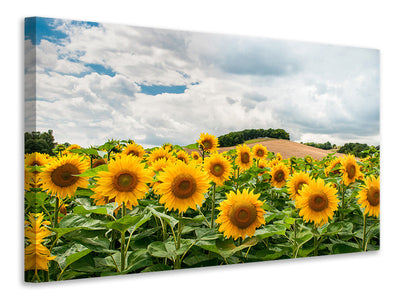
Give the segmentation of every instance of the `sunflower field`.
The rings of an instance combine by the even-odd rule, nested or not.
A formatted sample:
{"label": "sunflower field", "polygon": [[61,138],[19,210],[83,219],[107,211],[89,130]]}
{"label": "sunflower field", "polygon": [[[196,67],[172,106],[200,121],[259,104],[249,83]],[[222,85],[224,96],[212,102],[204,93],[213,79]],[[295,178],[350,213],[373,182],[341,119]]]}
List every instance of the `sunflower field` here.
{"label": "sunflower field", "polygon": [[123,141],[110,140],[98,147],[82,148],[75,144],[65,149],[58,148],[55,156],[38,153],[25,154],[25,280],[29,282],[41,282],[221,265],[378,250],[380,246],[380,177],[379,150],[367,149],[365,158],[359,159],[351,155],[338,157],[331,154],[320,160],[315,160],[311,156],[283,158],[280,154],[269,152],[261,143],[249,148],[246,143],[226,152],[219,151],[218,138],[203,132],[197,141],[198,150],[189,153],[179,146],[168,144],[151,149],[145,149],[131,140]]}

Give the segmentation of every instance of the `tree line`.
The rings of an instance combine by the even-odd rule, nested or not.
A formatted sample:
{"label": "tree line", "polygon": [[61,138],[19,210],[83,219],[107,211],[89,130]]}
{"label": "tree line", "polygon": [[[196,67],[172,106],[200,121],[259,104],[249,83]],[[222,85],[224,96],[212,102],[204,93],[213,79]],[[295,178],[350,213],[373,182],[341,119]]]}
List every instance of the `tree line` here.
{"label": "tree line", "polygon": [[289,133],[282,129],[275,129],[269,128],[271,129],[246,129],[241,131],[231,132],[227,134],[219,136],[218,139],[220,147],[224,147],[233,146],[244,143],[246,141],[258,138],[273,138],[290,140]]}
{"label": "tree line", "polygon": [[329,142],[321,143],[308,142],[304,143],[302,141],[302,144],[310,146],[321,149],[328,150],[332,149],[336,147],[336,146],[334,143],[333,145],[328,141]]}

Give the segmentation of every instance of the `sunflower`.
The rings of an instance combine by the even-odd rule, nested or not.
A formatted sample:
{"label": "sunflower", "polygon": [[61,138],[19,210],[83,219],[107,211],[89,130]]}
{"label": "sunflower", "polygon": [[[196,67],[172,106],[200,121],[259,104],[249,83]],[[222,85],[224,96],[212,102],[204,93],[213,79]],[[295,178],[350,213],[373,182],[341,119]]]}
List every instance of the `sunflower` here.
{"label": "sunflower", "polygon": [[276,154],[276,158],[279,162],[280,161],[283,159],[281,154],[279,153]]}
{"label": "sunflower", "polygon": [[227,196],[227,199],[222,202],[219,207],[220,213],[215,222],[220,224],[219,231],[224,233],[225,238],[233,237],[236,241],[241,236],[243,240],[246,236],[252,237],[255,233],[256,228],[266,223],[264,217],[265,212],[262,208],[263,203],[258,200],[260,194],[255,194],[247,189],[242,192],[238,191],[235,194],[232,190]]}
{"label": "sunflower", "polygon": [[236,150],[237,156],[235,161],[238,166],[242,169],[245,170],[249,169],[252,165],[253,164],[252,155],[250,148],[245,144],[241,145],[236,146]]}
{"label": "sunflower", "polygon": [[90,167],[88,161],[83,159],[79,156],[75,154],[68,154],[60,157],[56,160],[54,160],[42,170],[38,177],[41,181],[43,190],[48,190],[49,194],[54,195],[60,198],[71,197],[74,195],[78,187],[86,188],[88,183],[87,177],[75,176],[82,173]]}
{"label": "sunflower", "polygon": [[74,144],[70,145],[70,146],[66,148],[66,151],[70,152],[70,150],[77,149],[81,149],[81,146],[80,146],[76,144]]}
{"label": "sunflower", "polygon": [[326,223],[327,223],[329,219],[333,217],[334,213],[337,209],[339,200],[337,197],[337,189],[330,184],[326,184],[322,178],[318,178],[317,180],[312,180],[299,191],[299,196],[296,197],[295,202],[295,206],[300,209],[299,215],[302,216],[305,221],[309,222],[313,222],[317,226],[321,226]]}
{"label": "sunflower", "polygon": [[25,248],[25,270],[35,270],[35,274],[39,270],[43,270],[48,271],[48,261],[52,260],[56,258],[56,256],[51,256],[50,251],[42,244],[45,238],[51,234],[51,231],[47,229],[44,225],[50,225],[50,222],[46,221],[43,221],[43,213],[30,213],[28,217],[28,221],[25,222],[26,225],[25,230],[25,236],[30,244]]}
{"label": "sunflower", "polygon": [[372,216],[379,217],[380,211],[380,179],[379,175],[376,179],[376,177],[372,175],[367,177],[365,181],[365,185],[363,189],[359,193],[359,198],[358,203],[361,204],[361,208],[365,207],[364,213]]}
{"label": "sunflower", "polygon": [[263,159],[268,153],[267,148],[260,144],[256,144],[252,149],[252,152],[254,156],[254,158],[259,159]]}
{"label": "sunflower", "polygon": [[268,166],[268,161],[264,159],[263,159],[259,161],[258,164],[258,168],[262,169],[258,175],[259,176],[261,176],[268,171],[266,169]]}
{"label": "sunflower", "polygon": [[163,148],[169,152],[172,151],[173,147],[173,145],[169,143],[166,143],[162,145],[162,149]]}
{"label": "sunflower", "polygon": [[95,192],[111,199],[115,198],[115,201],[120,205],[125,202],[126,207],[130,209],[134,206],[138,205],[138,199],[142,199],[150,188],[146,184],[152,182],[152,173],[149,169],[145,169],[145,164],[141,162],[141,158],[134,156],[121,154],[108,164],[108,171],[101,171],[97,174],[99,177],[97,181],[97,185],[94,189]]}
{"label": "sunflower", "polygon": [[183,161],[184,163],[188,163],[189,161],[189,155],[186,151],[180,150],[179,151],[175,153],[177,154],[176,155],[177,159]]}
{"label": "sunflower", "polygon": [[30,190],[31,187],[34,182],[34,173],[32,172],[25,166],[24,169],[24,189],[26,190]]}
{"label": "sunflower", "polygon": [[43,166],[51,162],[51,158],[49,158],[49,155],[36,152],[28,154],[25,155],[25,162],[24,162],[26,166]]}
{"label": "sunflower", "polygon": [[159,202],[166,205],[164,206],[169,210],[177,210],[180,212],[184,212],[189,208],[196,209],[196,205],[201,205],[205,194],[210,186],[208,175],[198,167],[195,166],[197,165],[194,161],[187,164],[177,160],[176,164],[171,164],[166,167],[163,172],[160,172],[157,178],[160,182],[155,188],[155,192],[161,196]]}
{"label": "sunflower", "polygon": [[136,156],[141,158],[145,155],[145,151],[143,147],[142,146],[135,143],[130,143],[132,144],[128,144],[125,149],[121,152],[121,154],[130,155]]}
{"label": "sunflower", "polygon": [[201,161],[201,157],[200,155],[197,151],[193,151],[190,155],[192,159],[192,160],[196,160],[196,161],[200,159]]}
{"label": "sunflower", "polygon": [[309,155],[306,155],[304,158],[305,163],[310,164],[314,163],[313,162],[313,158]]}
{"label": "sunflower", "polygon": [[349,185],[354,182],[358,179],[362,177],[362,173],[360,171],[360,167],[356,162],[356,158],[352,155],[348,155],[344,157],[343,157],[341,161],[341,170],[343,181],[345,185]]}
{"label": "sunflower", "polygon": [[268,162],[268,167],[271,169],[275,166],[281,162],[277,159],[275,158],[273,159]]}
{"label": "sunflower", "polygon": [[114,203],[115,202],[115,198],[110,199],[109,197],[105,196],[98,191],[99,190],[95,191],[95,187],[94,189],[92,189],[95,193],[90,197],[92,198],[95,205],[105,205],[110,203]]}
{"label": "sunflower", "polygon": [[[166,167],[170,164],[172,164],[176,161],[172,161],[171,159],[167,160],[166,158],[163,158],[158,160],[151,166],[152,176],[153,178],[160,172],[164,171],[165,167]],[[152,186],[154,189],[160,182],[161,181],[156,181],[155,183],[154,181],[149,185]]]}
{"label": "sunflower", "polygon": [[309,184],[312,179],[310,177],[308,173],[301,171],[302,172],[297,172],[292,175],[289,179],[287,184],[290,194],[291,198],[294,200],[300,195],[299,192],[304,186]]}
{"label": "sunflower", "polygon": [[204,152],[210,152],[216,150],[218,150],[217,149],[219,145],[218,139],[213,135],[211,135],[207,133],[201,133],[200,135],[200,139],[196,142],[200,145],[201,150]]}
{"label": "sunflower", "polygon": [[164,158],[168,159],[171,157],[171,153],[166,149],[162,148],[157,148],[153,150],[152,150],[147,160],[150,165],[159,159]]}
{"label": "sunflower", "polygon": [[272,185],[277,188],[281,188],[282,187],[286,184],[286,180],[288,179],[290,172],[288,167],[282,163],[279,163],[272,167],[270,172]]}
{"label": "sunflower", "polygon": [[[325,169],[325,171],[324,171],[326,176],[329,176],[330,173],[335,174],[339,174],[340,172],[340,170],[336,168],[341,166],[341,159],[339,157],[335,157],[328,165]],[[334,170],[335,169],[337,170]]]}
{"label": "sunflower", "polygon": [[223,185],[225,181],[229,180],[229,178],[232,172],[232,168],[230,163],[223,155],[218,153],[215,153],[209,157],[208,156],[205,160],[204,169],[208,174],[210,178],[216,185],[221,186]]}

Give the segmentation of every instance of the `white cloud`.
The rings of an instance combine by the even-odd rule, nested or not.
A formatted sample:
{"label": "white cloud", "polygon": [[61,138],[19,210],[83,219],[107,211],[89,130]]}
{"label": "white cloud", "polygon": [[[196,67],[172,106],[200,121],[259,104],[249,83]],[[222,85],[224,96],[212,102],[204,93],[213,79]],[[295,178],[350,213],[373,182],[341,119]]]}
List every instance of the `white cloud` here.
{"label": "white cloud", "polygon": [[[40,130],[54,129],[56,141],[76,143],[84,146],[103,143],[109,138],[132,138],[145,146],[153,146],[168,142],[187,144],[194,142],[202,131],[217,135],[248,128],[282,128],[291,133],[292,139],[306,142],[308,138],[321,142],[328,140],[337,144],[347,141],[363,141],[373,144],[379,144],[379,56],[376,50],[362,49],[263,39],[161,30],[114,25],[89,26],[67,22],[56,22],[59,29],[67,34],[68,38],[57,43],[44,40],[37,46],[37,99],[37,125]],[[181,94],[165,93],[152,96],[141,93],[139,84],[156,85],[186,85],[187,89]],[[116,73],[114,77],[99,74],[91,64],[99,65]]]}

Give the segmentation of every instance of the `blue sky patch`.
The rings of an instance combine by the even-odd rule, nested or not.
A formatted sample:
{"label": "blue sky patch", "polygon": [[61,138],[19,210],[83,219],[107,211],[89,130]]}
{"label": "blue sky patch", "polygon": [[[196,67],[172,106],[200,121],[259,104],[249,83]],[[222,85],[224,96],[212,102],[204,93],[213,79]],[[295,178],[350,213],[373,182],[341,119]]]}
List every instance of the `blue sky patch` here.
{"label": "blue sky patch", "polygon": [[156,95],[166,93],[176,94],[180,94],[184,93],[188,86],[184,85],[174,85],[170,86],[160,85],[141,85],[139,84],[142,93],[149,95]]}
{"label": "blue sky patch", "polygon": [[[42,39],[43,39],[59,44],[61,40],[68,38],[68,35],[61,31],[56,29],[56,24],[59,19],[36,17],[25,18],[25,40],[31,40],[33,45],[39,45]],[[100,23],[93,22],[75,21],[71,21],[70,24],[73,25],[78,25],[82,27],[98,27]]]}
{"label": "blue sky patch", "polygon": [[89,67],[95,72],[101,75],[107,75],[111,77],[113,77],[117,74],[111,68],[107,68],[106,66],[99,64],[85,64],[85,66]]}
{"label": "blue sky patch", "polygon": [[55,19],[46,18],[32,17],[25,19],[25,40],[31,40],[32,44],[36,45],[40,44],[41,40],[44,39],[54,42],[55,41],[67,38],[66,34],[60,31],[55,29],[53,25]]}

